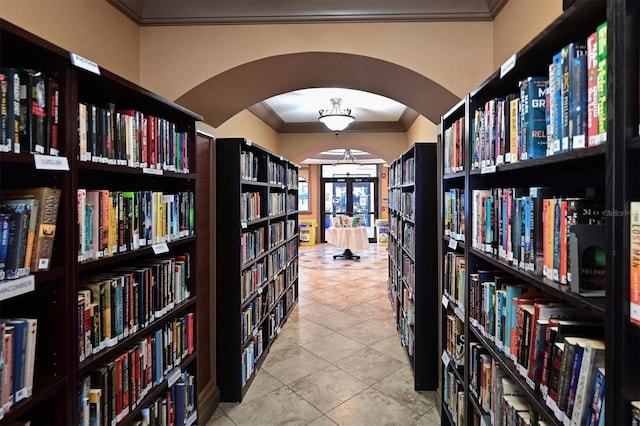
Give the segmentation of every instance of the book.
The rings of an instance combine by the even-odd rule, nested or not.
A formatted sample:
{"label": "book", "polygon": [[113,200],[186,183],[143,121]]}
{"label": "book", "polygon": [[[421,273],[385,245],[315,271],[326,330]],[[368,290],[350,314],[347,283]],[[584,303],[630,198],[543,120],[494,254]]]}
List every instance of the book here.
{"label": "book", "polygon": [[38,326],[38,320],[34,318],[22,318],[18,320],[26,321],[26,343],[25,347],[26,351],[25,356],[25,363],[24,386],[27,390],[27,396],[30,396],[33,387],[36,351],[36,346]]}
{"label": "book", "polygon": [[44,271],[49,270],[51,264],[54,244],[56,233],[56,227],[61,193],[60,189],[48,187],[35,187],[33,188],[9,189],[3,191],[3,195],[7,197],[33,198],[39,200],[37,227],[35,236],[33,253],[30,267],[32,272]]}
{"label": "book", "polygon": [[606,230],[604,225],[592,224],[577,224],[570,227],[569,245],[572,281],[571,282],[571,291],[586,296],[604,296],[606,291]]}
{"label": "book", "polygon": [[584,148],[588,145],[586,141],[587,135],[587,95],[587,58],[584,54],[573,59],[572,66],[570,70],[570,95],[569,138],[569,149],[575,149]]}
{"label": "book", "polygon": [[605,345],[603,340],[585,339],[581,344],[583,347],[582,364],[576,386],[575,395],[572,414],[570,412],[571,425],[575,426],[584,425],[588,414],[588,408],[592,406],[592,395],[590,391],[593,387],[597,370],[604,367],[605,359]]}
{"label": "book", "polygon": [[[562,128],[561,151],[567,151],[572,149],[573,138],[576,128],[576,123],[572,122],[572,116],[574,109],[573,101],[575,96],[571,90],[574,82],[571,80],[577,78],[578,71],[574,69],[576,59],[586,54],[586,43],[582,42],[571,42],[561,50],[562,60],[562,79],[561,94]],[[584,71],[581,67],[580,72]],[[580,103],[579,107],[583,106]]]}
{"label": "book", "polygon": [[58,81],[54,78],[48,77],[46,80],[46,92],[45,113],[46,119],[45,130],[46,134],[45,137],[46,153],[50,155],[59,155],[59,142],[58,138],[60,122],[60,89]]}
{"label": "book", "polygon": [[18,319],[9,319],[5,321],[8,326],[12,326],[14,328],[13,339],[13,382],[12,386],[13,400],[14,404],[20,401],[26,397],[26,379],[26,363],[27,351],[28,329],[28,325],[26,321]]}
{"label": "book", "polygon": [[11,221],[12,217],[11,214],[0,213],[0,280],[4,280],[5,278],[6,263],[8,251],[8,244],[10,232]]}
{"label": "book", "polygon": [[102,426],[102,395],[102,389],[97,389],[93,388],[89,390],[89,426]]}
{"label": "book", "polygon": [[15,327],[5,322],[4,325],[4,333],[3,337],[4,345],[3,357],[4,367],[2,378],[2,407],[6,409],[10,408],[13,403],[14,397],[13,383],[14,381],[13,374],[14,376],[14,356],[15,352],[14,348],[15,342],[14,343]]}
{"label": "book", "polygon": [[41,154],[45,154],[46,150],[45,146],[46,142],[45,127],[46,116],[45,111],[46,98],[45,95],[45,78],[42,73],[34,70],[24,69],[20,71],[20,123],[19,132],[20,148],[21,152],[31,152]]}
{"label": "book", "polygon": [[629,271],[630,276],[629,280],[630,320],[635,324],[640,325],[640,201],[634,201],[630,203],[630,238],[629,249],[630,267]]}
{"label": "book", "polygon": [[38,212],[39,204],[39,200],[35,199],[2,199],[2,205],[24,205],[29,212],[29,219],[27,233],[27,239],[25,248],[23,266],[24,264],[24,271],[21,271],[20,275],[28,275],[31,270],[31,263],[35,242],[35,237],[37,225]]}
{"label": "book", "polygon": [[592,32],[587,38],[587,53],[586,55],[587,79],[587,142],[589,147],[598,145],[601,143],[598,136],[598,104],[599,100],[598,91],[598,83],[597,79],[598,75],[598,49],[597,44],[598,36],[597,32]]}
{"label": "book", "polygon": [[2,94],[2,107],[6,109],[6,115],[3,111],[2,118],[3,116],[2,130],[0,144],[0,152],[12,152],[16,153],[20,152],[19,138],[20,116],[20,75],[17,69],[14,68],[0,67],[0,90]]}
{"label": "book", "polygon": [[31,212],[26,204],[6,204],[2,203],[0,206],[0,212],[11,216],[9,231],[9,236],[7,248],[7,258],[5,264],[5,279],[16,279],[25,275],[24,261],[27,247],[30,216]]}
{"label": "book", "polygon": [[587,421],[585,424],[589,426],[598,426],[604,417],[605,382],[605,368],[598,368],[595,376],[591,398],[591,404]]}
{"label": "book", "polygon": [[521,159],[523,160],[542,157],[546,156],[546,130],[545,93],[548,82],[547,77],[529,77],[519,82],[520,90],[520,108],[521,132],[522,138],[521,142],[522,148]]}
{"label": "book", "polygon": [[598,26],[596,30],[597,36],[597,74],[598,96],[598,138],[599,144],[605,143],[607,139],[607,71],[608,67],[607,60],[607,21]]}

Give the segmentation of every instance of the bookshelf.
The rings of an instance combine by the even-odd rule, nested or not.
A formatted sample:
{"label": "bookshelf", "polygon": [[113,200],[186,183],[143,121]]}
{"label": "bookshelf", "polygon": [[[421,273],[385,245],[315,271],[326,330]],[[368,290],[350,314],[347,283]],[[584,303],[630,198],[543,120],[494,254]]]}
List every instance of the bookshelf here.
{"label": "bookshelf", "polygon": [[216,140],[217,170],[217,195],[218,203],[216,209],[218,263],[226,267],[217,268],[217,300],[217,377],[222,401],[241,401],[250,386],[266,355],[298,299],[298,255],[297,166],[284,158],[269,151],[244,138],[231,138]]}
{"label": "bookshelf", "polygon": [[[440,315],[440,407],[443,424],[500,424],[503,413],[549,424],[582,424],[594,415],[604,415],[605,424],[631,424],[633,401],[639,400],[637,355],[640,334],[630,318],[633,256],[629,249],[633,219],[631,202],[638,200],[638,90],[639,72],[637,43],[639,8],[636,1],[572,2],[554,22],[442,117],[439,160],[441,190],[439,227]],[[595,80],[608,89],[604,97],[602,87],[595,86],[596,111],[591,133],[589,127],[591,116],[570,119],[585,124],[583,140],[577,133],[563,134],[562,123],[569,122],[555,106],[562,106],[563,93],[579,93],[572,87],[579,79],[567,78],[565,87],[555,85],[554,69],[569,70],[554,60],[566,46],[583,41],[586,57],[564,62],[579,67],[585,64],[584,83],[591,72],[589,61],[594,58]],[[583,254],[580,241],[590,240],[601,249],[595,251],[599,260],[586,267],[576,254]],[[525,138],[528,113],[542,112],[542,131]],[[525,88],[534,84],[536,75],[548,80],[540,93],[543,103],[530,100],[538,96]],[[599,389],[599,366],[604,374],[604,397],[593,407],[592,392]],[[533,147],[542,133],[541,153],[522,148],[523,139]],[[600,57],[589,57],[591,40],[596,40]],[[552,368],[555,355],[567,365]],[[576,216],[590,225],[571,226]],[[580,394],[588,402],[581,417]],[[549,336],[563,340],[549,348]],[[607,111],[598,124],[597,111]],[[510,126],[515,122],[525,125],[524,129]],[[512,101],[520,108],[515,116]],[[585,359],[594,360],[585,370]],[[578,216],[572,208],[581,205]],[[511,146],[512,135],[519,135]],[[597,411],[603,402],[605,411]]]}
{"label": "bookshelf", "polygon": [[[35,271],[24,279],[1,281],[7,297],[0,302],[2,318],[37,318],[33,387],[23,399],[4,407],[1,424],[30,421],[34,424],[82,424],[99,409],[104,422],[132,423],[140,419],[151,405],[175,404],[177,421],[195,425],[198,418],[198,388],[210,384],[211,377],[198,378],[197,313],[209,309],[207,300],[197,301],[198,287],[209,287],[209,271],[198,264],[201,255],[205,266],[210,252],[206,245],[200,244],[195,226],[208,216],[196,212],[196,191],[205,193],[209,180],[196,175],[196,123],[201,117],[100,67],[31,34],[0,19],[0,62],[6,67],[34,70],[56,80],[59,86],[57,144],[23,146],[23,153],[0,152],[1,192],[3,198],[12,190],[35,187],[49,187],[61,190],[52,255],[44,271]],[[91,122],[80,115],[83,104],[112,110],[95,118],[110,117],[100,123],[101,132],[91,133],[105,144],[89,158],[83,151],[82,141]],[[143,118],[158,122],[158,148],[155,152],[156,167],[143,157]],[[94,286],[115,297],[111,305],[97,293],[82,290]],[[78,195],[90,193],[90,201],[79,208]],[[8,288],[28,288],[25,294],[12,295]],[[153,192],[157,202],[144,204]],[[211,150],[201,142],[199,153]]]}
{"label": "bookshelf", "polygon": [[437,144],[433,143],[416,144],[389,165],[389,265],[388,294],[402,343],[414,372],[414,386],[416,390],[435,390],[437,386],[438,355],[436,346],[430,343],[437,340],[437,310],[434,306],[438,291],[437,268],[437,206]]}

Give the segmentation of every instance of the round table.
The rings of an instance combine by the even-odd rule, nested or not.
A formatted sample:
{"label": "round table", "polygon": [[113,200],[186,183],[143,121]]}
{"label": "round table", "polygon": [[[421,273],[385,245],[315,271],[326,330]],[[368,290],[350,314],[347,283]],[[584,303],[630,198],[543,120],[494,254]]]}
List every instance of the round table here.
{"label": "round table", "polygon": [[330,244],[344,249],[343,254],[333,255],[334,259],[340,258],[347,259],[360,259],[360,256],[353,254],[352,250],[366,250],[369,246],[369,240],[366,227],[361,226],[359,227],[331,227],[326,229],[326,241]]}

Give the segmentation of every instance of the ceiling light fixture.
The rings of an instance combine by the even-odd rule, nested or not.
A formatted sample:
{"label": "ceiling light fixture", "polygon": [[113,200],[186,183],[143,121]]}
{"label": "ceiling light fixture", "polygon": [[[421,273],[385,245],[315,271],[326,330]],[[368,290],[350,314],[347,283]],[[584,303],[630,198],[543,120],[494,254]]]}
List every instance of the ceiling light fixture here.
{"label": "ceiling light fixture", "polygon": [[354,155],[352,153],[350,149],[346,149],[345,148],[343,157],[335,162],[333,165],[336,166],[352,166],[357,167],[362,165],[362,164],[358,162]]}
{"label": "ceiling light fixture", "polygon": [[356,119],[351,115],[351,109],[342,109],[341,105],[342,99],[340,98],[331,98],[331,108],[318,111],[321,116],[317,119],[321,122],[324,123],[326,127],[335,132],[338,132],[343,130]]}

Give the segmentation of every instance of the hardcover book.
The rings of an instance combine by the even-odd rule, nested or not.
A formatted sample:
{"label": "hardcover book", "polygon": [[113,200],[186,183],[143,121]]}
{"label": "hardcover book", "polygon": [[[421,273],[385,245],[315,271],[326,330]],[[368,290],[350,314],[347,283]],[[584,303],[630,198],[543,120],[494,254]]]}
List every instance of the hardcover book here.
{"label": "hardcover book", "polygon": [[629,283],[630,317],[630,321],[640,326],[640,202],[636,201],[630,203],[630,241],[629,245],[630,273]]}
{"label": "hardcover book", "polygon": [[2,67],[0,70],[0,94],[2,97],[0,100],[2,108],[2,127],[0,135],[0,152],[20,152],[19,138],[20,118],[20,75],[17,69]]}

